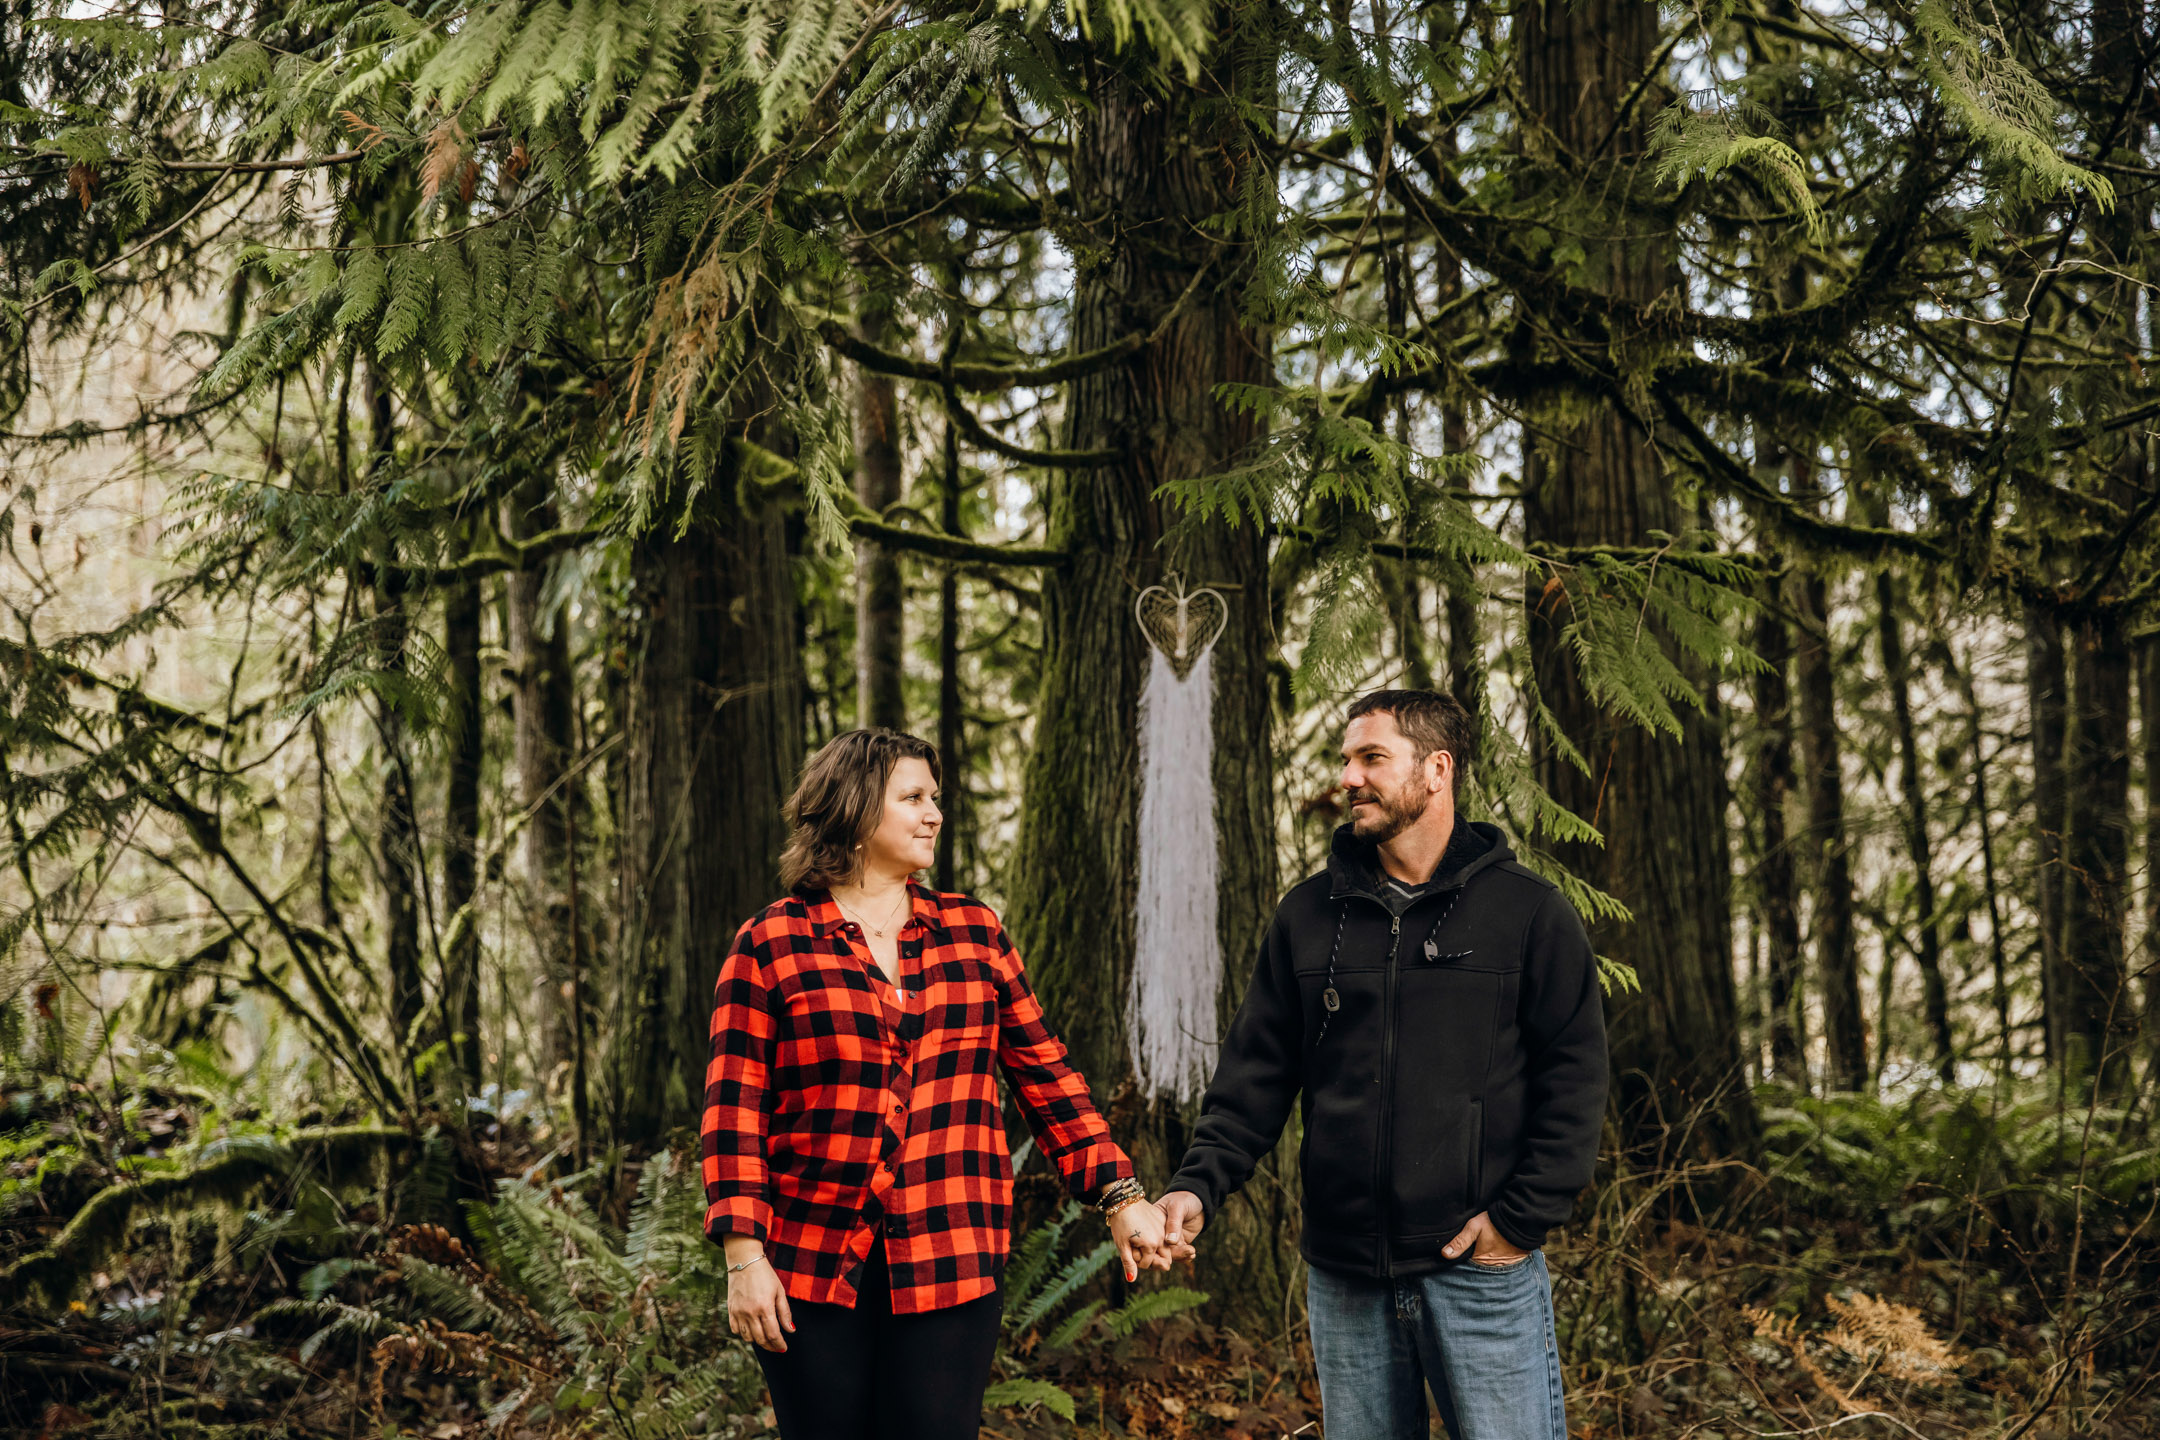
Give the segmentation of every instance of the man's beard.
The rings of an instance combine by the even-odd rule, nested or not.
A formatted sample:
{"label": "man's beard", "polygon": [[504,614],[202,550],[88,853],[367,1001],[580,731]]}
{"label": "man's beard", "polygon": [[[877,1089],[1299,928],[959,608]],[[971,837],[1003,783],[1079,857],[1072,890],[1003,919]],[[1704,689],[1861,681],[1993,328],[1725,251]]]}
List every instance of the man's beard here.
{"label": "man's beard", "polygon": [[1393,839],[1422,817],[1431,804],[1432,794],[1414,785],[1405,785],[1400,792],[1390,795],[1371,787],[1354,788],[1347,792],[1347,798],[1354,807],[1360,800],[1370,800],[1373,804],[1363,809],[1353,809],[1351,822],[1353,833],[1358,839],[1374,844],[1383,844]]}

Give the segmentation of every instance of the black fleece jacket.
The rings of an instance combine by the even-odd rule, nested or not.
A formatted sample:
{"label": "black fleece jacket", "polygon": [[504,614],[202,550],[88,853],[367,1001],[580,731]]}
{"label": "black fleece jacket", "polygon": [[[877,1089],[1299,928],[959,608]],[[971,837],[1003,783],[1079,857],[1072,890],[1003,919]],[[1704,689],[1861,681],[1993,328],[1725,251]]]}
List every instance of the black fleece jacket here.
{"label": "black fleece jacket", "polygon": [[1443,1268],[1442,1248],[1482,1209],[1505,1239],[1525,1249],[1539,1246],[1592,1178],[1606,1095],[1607,1057],[1597,967],[1581,921],[1558,889],[1517,861],[1497,826],[1459,823],[1432,885],[1397,913],[1386,901],[1373,848],[1338,829],[1327,869],[1288,892],[1263,941],[1250,987],[1228,1033],[1189,1149],[1169,1189],[1192,1191],[1212,1215],[1274,1146],[1296,1101],[1302,1117],[1303,1252],[1311,1264],[1334,1271],[1398,1276]]}

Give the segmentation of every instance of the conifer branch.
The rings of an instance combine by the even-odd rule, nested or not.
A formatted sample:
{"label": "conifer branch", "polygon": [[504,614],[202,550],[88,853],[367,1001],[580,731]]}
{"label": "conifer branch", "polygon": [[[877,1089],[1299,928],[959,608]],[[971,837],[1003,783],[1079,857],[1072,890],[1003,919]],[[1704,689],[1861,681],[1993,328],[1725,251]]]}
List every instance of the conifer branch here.
{"label": "conifer branch", "polygon": [[[266,173],[315,169],[354,163],[366,157],[372,150],[371,146],[319,156],[265,161],[188,161],[166,160],[158,162],[161,168],[170,172],[198,172],[217,171],[234,174]],[[476,132],[466,138],[477,144],[499,139],[507,133],[507,127],[497,126]]]}
{"label": "conifer branch", "polygon": [[[1136,331],[1097,349],[1051,362],[1005,365],[957,362],[951,367],[951,379],[957,388],[978,392],[993,392],[1017,386],[1045,386],[1064,382],[1098,372],[1142,350],[1152,337]],[[838,320],[826,319],[817,324],[818,333],[832,350],[876,373],[933,384],[944,382],[943,367],[878,348],[852,334]]]}
{"label": "conifer branch", "polygon": [[1079,469],[1103,467],[1119,463],[1127,457],[1124,449],[1086,450],[1037,450],[1012,444],[995,435],[960,401],[955,388],[949,386],[944,389],[947,412],[966,439],[979,447],[1020,463],[1060,469]]}
{"label": "conifer branch", "polygon": [[1062,564],[1069,556],[1056,548],[982,543],[938,531],[902,527],[877,516],[848,494],[847,523],[853,536],[893,549],[910,551],[955,563],[998,567],[1029,566],[1044,567]]}
{"label": "conifer branch", "polygon": [[559,527],[520,540],[494,533],[492,546],[442,566],[405,566],[398,569],[410,584],[449,584],[501,573],[526,570],[607,535],[611,528],[604,524]]}
{"label": "conifer branch", "polygon": [[1065,551],[1047,547],[1005,546],[971,541],[939,531],[916,530],[893,525],[866,516],[849,519],[849,529],[855,536],[893,549],[906,550],[961,564],[977,564],[1007,567],[1044,567],[1062,564],[1069,557]]}
{"label": "conifer branch", "polygon": [[1855,556],[1879,558],[1886,553],[1900,553],[1937,563],[1947,563],[1952,557],[1943,547],[1924,536],[1884,526],[1871,526],[1826,520],[1799,501],[1770,487],[1710,438],[1681,404],[1669,395],[1655,395],[1665,420],[1685,440],[1705,478],[1717,480],[1730,492],[1755,500],[1798,536],[1817,544]]}
{"label": "conifer branch", "polygon": [[[214,738],[230,738],[226,725],[173,704],[152,698],[132,684],[116,681],[75,662],[61,659],[45,651],[35,651],[15,641],[0,637],[0,659],[19,672],[34,664],[54,671],[83,686],[103,689],[114,695],[116,711],[144,715],[165,726],[189,728]],[[260,705],[249,708],[248,715],[260,709]]]}

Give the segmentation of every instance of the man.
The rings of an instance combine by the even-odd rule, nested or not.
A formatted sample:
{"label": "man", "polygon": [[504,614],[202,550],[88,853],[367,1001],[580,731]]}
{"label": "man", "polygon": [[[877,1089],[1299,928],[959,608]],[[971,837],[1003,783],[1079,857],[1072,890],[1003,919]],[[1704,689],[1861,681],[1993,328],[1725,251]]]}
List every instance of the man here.
{"label": "man", "polygon": [[1555,887],[1516,861],[1496,826],[1458,822],[1455,797],[1476,738],[1471,717],[1453,698],[1427,690],[1384,690],[1353,704],[1342,753],[1351,820],[1336,832],[1327,868],[1286,895],[1262,944],[1252,984],[1228,1032],[1189,1151],[1161,1204],[1184,1257],[1209,1218],[1275,1145],[1295,1100],[1300,1104],[1308,1310],[1329,1440],[1424,1440],[1428,1383],[1453,1440],[1567,1440],[1548,1271],[1539,1246],[1591,1179],[1606,1097],[1606,1047],[1595,961],[1579,917]]}

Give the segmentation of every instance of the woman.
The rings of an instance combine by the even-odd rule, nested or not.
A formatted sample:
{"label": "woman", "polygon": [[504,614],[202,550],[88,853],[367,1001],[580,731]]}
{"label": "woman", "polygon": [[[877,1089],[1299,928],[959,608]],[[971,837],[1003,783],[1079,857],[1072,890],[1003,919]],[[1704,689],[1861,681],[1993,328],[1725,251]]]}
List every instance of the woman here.
{"label": "woman", "polygon": [[1104,1211],[1130,1281],[1144,1265],[1168,1269],[1160,1211],[1144,1197],[1044,1015],[996,915],[976,899],[934,892],[911,878],[935,858],[939,755],[924,741],[885,729],[841,734],[812,758],[785,811],[792,831],[781,862],[788,895],[742,926],[719,978],[702,1130],[708,1233],[727,1249],[730,1329],[756,1343],[783,1440],[973,1440],[1001,1320],[1012,1177],[993,1072],[1002,1068],[1042,1150],[1074,1194]]}

